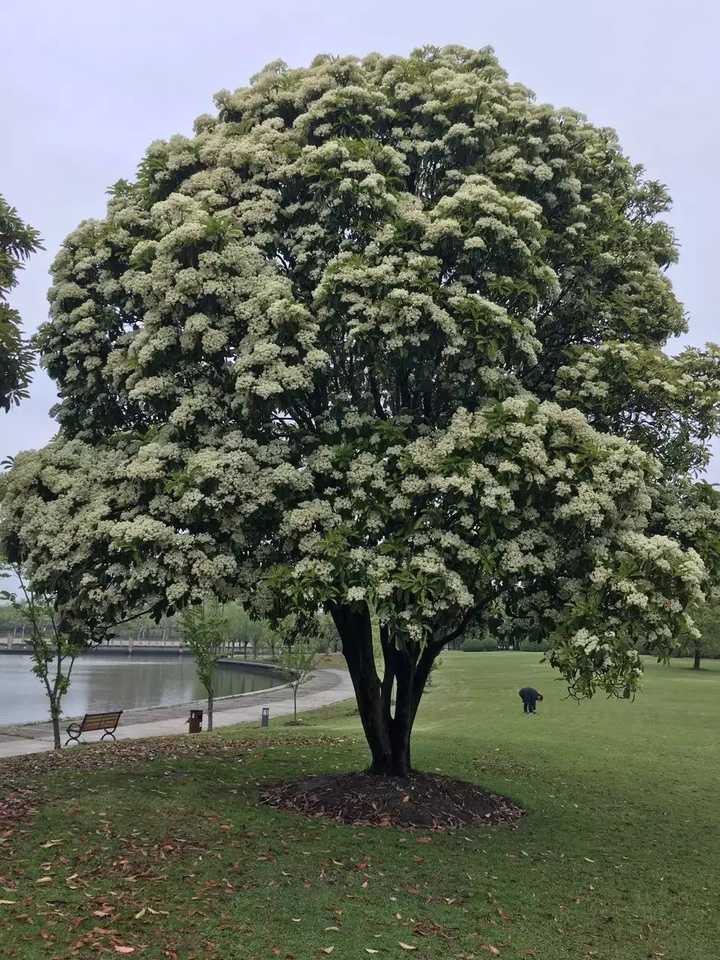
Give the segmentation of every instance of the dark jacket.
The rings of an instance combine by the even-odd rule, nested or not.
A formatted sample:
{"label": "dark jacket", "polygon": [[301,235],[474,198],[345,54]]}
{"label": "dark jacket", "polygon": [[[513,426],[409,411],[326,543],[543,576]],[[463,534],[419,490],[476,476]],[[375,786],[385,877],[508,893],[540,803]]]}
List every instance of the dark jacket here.
{"label": "dark jacket", "polygon": [[525,687],[519,690],[519,695],[524,702],[533,704],[543,699],[542,694],[533,688]]}

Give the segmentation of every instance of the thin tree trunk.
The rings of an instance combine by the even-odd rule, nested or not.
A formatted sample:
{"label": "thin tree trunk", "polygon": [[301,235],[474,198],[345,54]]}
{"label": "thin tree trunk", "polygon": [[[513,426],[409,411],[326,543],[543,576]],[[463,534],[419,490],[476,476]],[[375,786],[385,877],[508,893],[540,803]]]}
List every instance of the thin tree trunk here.
{"label": "thin tree trunk", "polygon": [[693,669],[700,670],[701,666],[701,650],[699,646],[695,646],[694,651],[694,656]]}
{"label": "thin tree trunk", "polygon": [[50,716],[53,733],[54,749],[59,751],[62,747],[60,728],[60,717],[61,713],[60,704],[57,691],[58,689],[58,679],[59,667],[53,685],[49,680],[49,674],[48,663],[45,661],[45,671],[42,677],[46,690],[50,706]]}
{"label": "thin tree trunk", "polygon": [[294,709],[294,723],[298,722],[297,721],[297,703],[298,685],[294,683],[293,687]]}
{"label": "thin tree trunk", "polygon": [[208,731],[213,731],[213,714],[214,698],[213,693],[209,692],[207,705],[208,711]]}
{"label": "thin tree trunk", "polygon": [[52,699],[50,707],[51,720],[53,732],[54,749],[59,751],[62,747],[60,728],[60,705]]}

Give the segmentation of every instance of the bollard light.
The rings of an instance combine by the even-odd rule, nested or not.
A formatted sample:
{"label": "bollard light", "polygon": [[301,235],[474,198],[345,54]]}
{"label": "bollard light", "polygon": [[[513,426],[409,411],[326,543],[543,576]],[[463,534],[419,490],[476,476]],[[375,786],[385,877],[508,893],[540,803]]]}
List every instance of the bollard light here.
{"label": "bollard light", "polygon": [[265,728],[269,727],[270,711],[268,706],[264,706],[261,711],[261,727]]}

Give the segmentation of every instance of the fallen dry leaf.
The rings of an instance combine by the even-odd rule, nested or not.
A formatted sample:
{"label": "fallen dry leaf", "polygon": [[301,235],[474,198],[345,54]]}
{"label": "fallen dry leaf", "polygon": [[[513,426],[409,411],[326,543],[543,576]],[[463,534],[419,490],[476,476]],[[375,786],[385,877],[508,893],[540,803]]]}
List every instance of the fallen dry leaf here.
{"label": "fallen dry leaf", "polygon": [[320,948],[322,952],[329,955],[330,954],[335,950],[334,946],[327,946],[329,947]]}
{"label": "fallen dry leaf", "polygon": [[11,905],[16,904],[17,901],[13,900],[4,899],[0,899],[0,905]]}
{"label": "fallen dry leaf", "polygon": [[485,950],[494,956],[498,956],[500,953],[499,949],[493,945],[489,944],[481,944],[481,949]]}
{"label": "fallen dry leaf", "polygon": [[116,953],[124,955],[129,955],[135,953],[136,948],[134,947],[122,945],[115,945],[114,949]]}
{"label": "fallen dry leaf", "polygon": [[409,951],[413,951],[417,949],[417,947],[400,941],[399,946],[403,949]]}

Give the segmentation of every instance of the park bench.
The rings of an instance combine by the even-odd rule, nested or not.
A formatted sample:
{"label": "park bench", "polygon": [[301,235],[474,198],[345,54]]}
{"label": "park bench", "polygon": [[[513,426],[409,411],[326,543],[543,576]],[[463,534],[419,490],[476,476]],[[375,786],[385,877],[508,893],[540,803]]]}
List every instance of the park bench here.
{"label": "park bench", "polygon": [[102,730],[104,731],[101,741],[110,736],[115,742],[116,738],[114,734],[123,710],[102,713],[86,714],[80,723],[71,723],[66,729],[68,736],[65,747],[72,741],[79,743],[79,738],[83,733]]}

